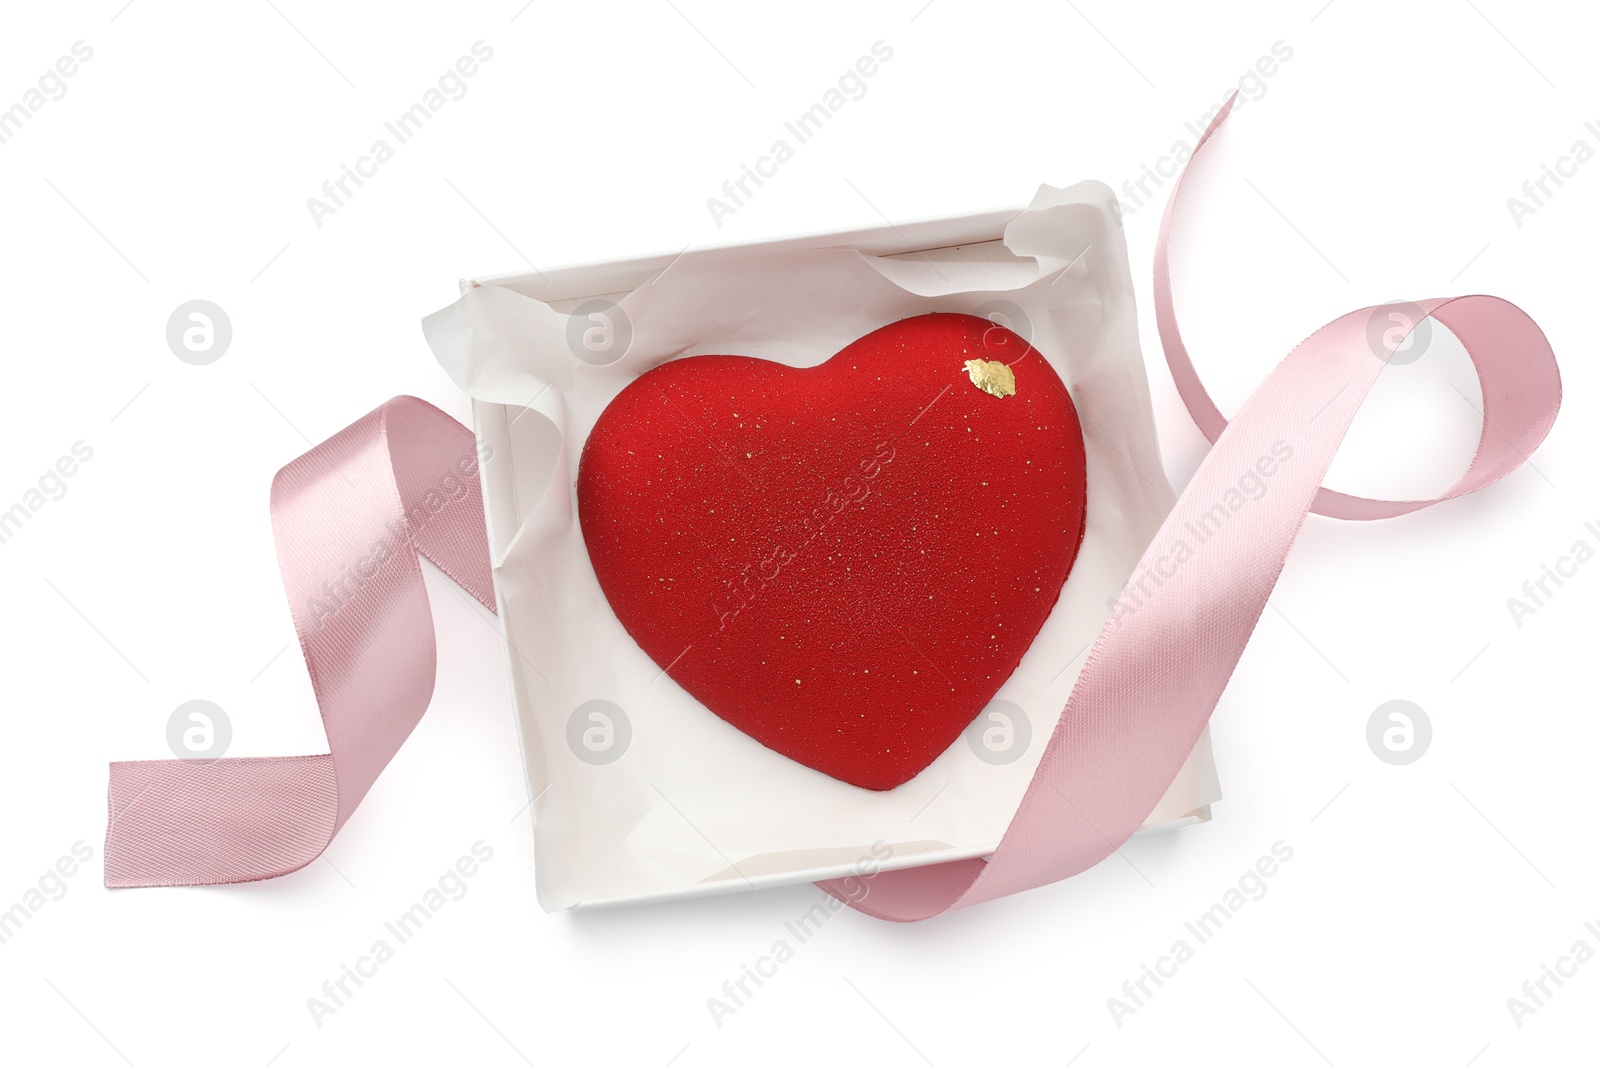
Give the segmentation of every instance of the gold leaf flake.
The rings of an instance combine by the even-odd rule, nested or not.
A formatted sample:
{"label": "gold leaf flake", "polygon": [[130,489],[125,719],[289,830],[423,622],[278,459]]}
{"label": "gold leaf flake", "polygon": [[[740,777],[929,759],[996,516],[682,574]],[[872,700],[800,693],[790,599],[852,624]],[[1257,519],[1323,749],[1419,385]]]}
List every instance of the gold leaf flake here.
{"label": "gold leaf flake", "polygon": [[1016,394],[1015,380],[1012,369],[1003,362],[974,359],[965,362],[964,367],[974,385],[981,390],[998,398]]}

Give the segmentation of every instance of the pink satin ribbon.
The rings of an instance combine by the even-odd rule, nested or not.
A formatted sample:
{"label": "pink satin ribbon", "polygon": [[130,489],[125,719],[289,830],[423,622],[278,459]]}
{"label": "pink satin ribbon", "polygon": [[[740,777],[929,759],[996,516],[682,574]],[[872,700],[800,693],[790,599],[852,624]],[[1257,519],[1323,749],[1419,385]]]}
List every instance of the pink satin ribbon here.
{"label": "pink satin ribbon", "polygon": [[[1553,352],[1532,319],[1504,300],[1481,295],[1421,301],[1417,306],[1460,338],[1481,376],[1485,422],[1476,455],[1461,481],[1435,500],[1377,501],[1332,492],[1319,486],[1366,394],[1403,338],[1393,336],[1376,352],[1367,338],[1372,307],[1334,319],[1296,347],[1227,423],[1206,393],[1182,344],[1173,311],[1166,245],[1182,176],[1163,216],[1155,263],[1158,326],[1179,392],[1213,447],[1153,540],[1092,650],[1016,814],[993,857],[899,870],[818,884],[852,907],[882,919],[913,921],[1070,877],[1107,857],[1143,824],[1193,748],[1235,667],[1308,512],[1363,519],[1398,515],[1481,488],[1514,471],[1547,434],[1561,402]],[[226,759],[203,765],[179,760],[112,764],[106,859],[107,886],[209,884],[269,878],[297,869],[318,856],[414,726],[430,698],[434,674],[433,633],[416,554],[426,555],[487,605],[493,603],[477,479],[441,507],[421,506],[462,456],[472,456],[472,434],[420,400],[398,397],[284,469],[273,486],[273,520],[285,584],[330,741],[330,755],[279,759]],[[365,572],[329,594],[320,584],[355,567]],[[1195,156],[1231,111],[1231,98],[1196,145]]]}
{"label": "pink satin ribbon", "polygon": [[[992,857],[874,874],[863,890],[840,879],[819,884],[832,895],[871,915],[897,921],[914,921],[1071,877],[1107,858],[1145,822],[1195,745],[1246,645],[1308,512],[1364,519],[1398,515],[1484,487],[1514,470],[1545,437],[1560,405],[1560,381],[1552,350],[1534,322],[1513,305],[1488,295],[1419,301],[1423,313],[1449,328],[1465,345],[1482,382],[1485,422],[1477,451],[1461,481],[1436,500],[1390,501],[1347,496],[1319,486],[1361,404],[1404,335],[1375,352],[1367,335],[1374,307],[1342,315],[1301,342],[1257,388],[1231,423],[1224,420],[1200,382],[1177,330],[1171,294],[1167,239],[1187,168],[1173,189],[1161,225],[1155,258],[1156,314],[1170,368],[1187,408],[1214,445],[1135,568],[1129,587],[1153,574],[1121,603],[1097,638],[1016,814]],[[1251,471],[1265,484],[1265,495],[1231,508]],[[1233,108],[1231,97],[1198,142],[1188,167]],[[1291,455],[1261,478],[1262,458],[1280,454],[1286,445]],[[1193,552],[1174,564],[1179,544]]]}
{"label": "pink satin ribbon", "polygon": [[430,701],[435,675],[434,629],[418,557],[424,555],[492,611],[494,602],[473,433],[442,412],[416,398],[399,396],[284,467],[274,479],[271,502],[272,523],[286,595],[327,733],[329,754],[296,757],[120,762],[111,765],[104,880],[108,887],[233,883],[275,877],[298,869],[318,858],[413,729]]}

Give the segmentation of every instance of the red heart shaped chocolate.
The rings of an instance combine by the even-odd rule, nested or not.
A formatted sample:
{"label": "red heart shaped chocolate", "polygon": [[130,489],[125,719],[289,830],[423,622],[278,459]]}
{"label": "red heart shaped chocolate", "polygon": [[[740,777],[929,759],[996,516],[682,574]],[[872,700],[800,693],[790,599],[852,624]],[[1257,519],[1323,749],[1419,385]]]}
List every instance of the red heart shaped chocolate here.
{"label": "red heart shaped chocolate", "polygon": [[893,323],[861,338],[818,366],[802,369],[737,355],[699,355],[667,362],[631,382],[603,411],[583,448],[576,487],[581,527],[599,584],[623,627],[661,669],[712,712],[769,748],[837,779],[872,790],[890,789],[914,777],[956,740],[1017,666],[1056,603],[1082,540],[1086,464],[1078,415],[1064,385],[1049,363],[1016,334],[972,315],[930,314]]}

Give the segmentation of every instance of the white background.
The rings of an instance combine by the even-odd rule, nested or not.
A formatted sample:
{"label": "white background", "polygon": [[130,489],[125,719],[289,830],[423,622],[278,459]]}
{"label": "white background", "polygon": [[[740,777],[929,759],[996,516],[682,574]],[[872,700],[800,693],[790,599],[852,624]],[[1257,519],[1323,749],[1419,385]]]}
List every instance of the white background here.
{"label": "white background", "polygon": [[[1518,227],[1505,202],[1581,138],[1600,148],[1594,20],[1576,4],[1349,0],[1212,4],[814,3],[783,10],[738,3],[332,5],[113,1],[15,10],[0,41],[0,108],[15,102],[79,39],[94,55],[0,150],[7,358],[0,511],[18,501],[80,439],[94,455],[0,552],[8,723],[0,760],[0,909],[11,906],[80,839],[95,855],[0,951],[0,1045],[7,1060],[150,1064],[412,1062],[693,1064],[851,1062],[1491,1064],[1592,1061],[1600,963],[1586,965],[1518,1028],[1505,1003],[1600,920],[1592,809],[1597,727],[1590,684],[1600,564],[1585,566],[1519,628],[1505,602],[1598,523],[1592,307],[1600,161],[1584,166]],[[1207,380],[1226,411],[1303,335],[1345,310],[1385,300],[1485,290],[1514,300],[1539,319],[1562,361],[1568,403],[1532,466],[1478,496],[1379,524],[1310,520],[1213,723],[1224,793],[1212,825],[1139,841],[1078,879],[911,927],[840,913],[719,1027],[706,1006],[822,895],[808,886],[619,912],[545,915],[534,904],[530,829],[494,620],[429,574],[440,636],[440,679],[432,710],[321,861],[292,877],[241,887],[106,892],[99,884],[107,760],[166,757],[166,719],[183,700],[215,700],[233,720],[233,756],[317,752],[324,744],[275,567],[265,503],[274,470],[395,393],[415,393],[466,419],[468,407],[430,358],[416,325],[469,275],[1023,204],[1039,182],[1136,179],[1281,39],[1294,51],[1227,129],[1196,183],[1177,264],[1179,312]],[[1444,342],[1389,374],[1335,472],[1338,488],[1390,495],[1440,491],[1463,469],[1479,430],[1471,373]],[[704,203],[880,39],[894,57],[749,203],[717,228]],[[319,1028],[306,1002],[480,839],[495,850],[469,887]],[[338,212],[314,224],[306,203],[481,38],[494,58]],[[1106,1004],[1280,839],[1295,853],[1215,939],[1118,1027]],[[1167,379],[1148,310],[1154,203],[1127,218],[1167,475],[1181,487],[1205,450]],[[1364,739],[1372,709],[1395,697],[1416,701],[1433,721],[1432,748],[1408,767],[1380,763]],[[166,347],[168,314],[195,297],[226,308],[235,337],[216,364],[190,367]]]}

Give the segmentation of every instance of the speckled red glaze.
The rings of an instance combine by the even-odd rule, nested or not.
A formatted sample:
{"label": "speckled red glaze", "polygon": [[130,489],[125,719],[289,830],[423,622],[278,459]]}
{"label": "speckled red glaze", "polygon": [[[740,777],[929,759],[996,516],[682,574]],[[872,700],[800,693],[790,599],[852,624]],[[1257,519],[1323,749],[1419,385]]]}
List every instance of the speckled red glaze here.
{"label": "speckled red glaze", "polygon": [[[1082,541],[1086,478],[1082,435],[1074,404],[1055,370],[1018,335],[972,315],[932,314],[899,321],[864,336],[816,367],[801,369],[742,355],[700,355],[671,361],[638,377],[605,408],[583,448],[576,487],[581,527],[599,584],[623,627],[667,675],[711,711],[761,744],[822,773],[863,788],[888,790],[916,776],[957,739],[1015,669],[1057,601]],[[1007,362],[1015,375],[1016,395],[997,398],[975,387],[963,366],[978,358]]]}

